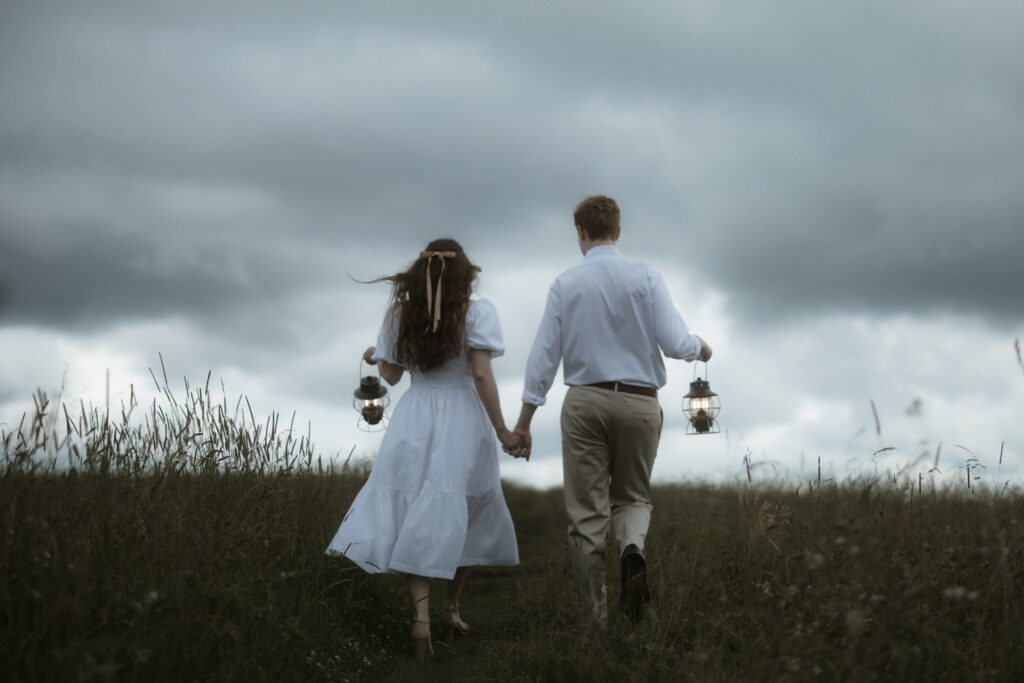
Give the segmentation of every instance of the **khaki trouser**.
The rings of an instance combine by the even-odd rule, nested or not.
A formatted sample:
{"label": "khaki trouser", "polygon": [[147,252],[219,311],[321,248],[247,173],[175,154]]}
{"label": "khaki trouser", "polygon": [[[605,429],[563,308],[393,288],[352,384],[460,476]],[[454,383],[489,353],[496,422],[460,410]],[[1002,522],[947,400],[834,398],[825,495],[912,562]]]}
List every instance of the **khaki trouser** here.
{"label": "khaki trouser", "polygon": [[656,398],[584,386],[569,387],[562,409],[561,418],[565,502],[567,510],[570,560],[581,601],[601,620],[606,619],[606,567],[605,546],[610,525],[618,542],[619,552],[632,543],[643,550],[652,507],[649,494],[650,475],[655,458],[663,421],[662,410]]}

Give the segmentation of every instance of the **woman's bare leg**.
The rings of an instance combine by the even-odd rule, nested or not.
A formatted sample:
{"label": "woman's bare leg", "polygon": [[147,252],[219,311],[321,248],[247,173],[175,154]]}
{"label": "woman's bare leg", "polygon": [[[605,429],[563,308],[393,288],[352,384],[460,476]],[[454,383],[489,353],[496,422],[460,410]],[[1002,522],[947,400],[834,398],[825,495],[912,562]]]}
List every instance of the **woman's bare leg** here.
{"label": "woman's bare leg", "polygon": [[469,567],[459,567],[455,573],[454,577],[446,583],[444,607],[445,611],[442,620],[445,638],[450,639],[455,631],[465,635],[469,630],[469,626],[459,616],[459,602],[462,590],[468,571]]}
{"label": "woman's bare leg", "polygon": [[433,654],[430,638],[429,603],[429,593],[430,587],[429,578],[416,575],[408,574],[407,581],[413,606],[412,631],[411,635],[414,645],[414,653],[417,659],[424,659],[427,653]]}

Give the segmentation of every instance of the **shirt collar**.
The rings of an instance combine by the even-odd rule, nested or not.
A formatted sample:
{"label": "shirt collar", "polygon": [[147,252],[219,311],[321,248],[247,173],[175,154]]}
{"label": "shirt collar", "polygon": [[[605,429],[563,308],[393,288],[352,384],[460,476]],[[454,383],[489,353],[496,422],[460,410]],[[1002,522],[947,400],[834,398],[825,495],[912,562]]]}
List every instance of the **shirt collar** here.
{"label": "shirt collar", "polygon": [[621,251],[614,245],[598,245],[588,250],[584,257],[586,259],[590,259],[596,257],[622,257]]}

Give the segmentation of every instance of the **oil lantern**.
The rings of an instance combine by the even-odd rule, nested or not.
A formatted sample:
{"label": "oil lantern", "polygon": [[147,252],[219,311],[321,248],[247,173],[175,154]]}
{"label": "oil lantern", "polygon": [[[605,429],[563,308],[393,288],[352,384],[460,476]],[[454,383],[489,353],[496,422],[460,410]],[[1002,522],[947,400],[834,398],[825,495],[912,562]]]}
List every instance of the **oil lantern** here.
{"label": "oil lantern", "polygon": [[359,386],[354,392],[353,406],[360,415],[358,426],[365,431],[377,431],[384,428],[385,411],[390,401],[386,388],[382,385],[378,376],[361,376]]}
{"label": "oil lantern", "polygon": [[[718,395],[712,391],[709,382],[697,376],[690,384],[689,392],[683,397],[683,411],[689,421],[686,434],[711,434],[720,432],[716,419],[720,410],[720,401]],[[705,376],[707,376],[707,367],[705,363]]]}

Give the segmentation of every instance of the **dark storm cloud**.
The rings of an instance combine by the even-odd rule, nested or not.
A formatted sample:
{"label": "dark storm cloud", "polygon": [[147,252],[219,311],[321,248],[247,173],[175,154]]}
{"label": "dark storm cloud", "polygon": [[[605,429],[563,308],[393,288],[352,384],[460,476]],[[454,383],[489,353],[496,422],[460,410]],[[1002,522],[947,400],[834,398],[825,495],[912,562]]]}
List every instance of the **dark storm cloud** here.
{"label": "dark storm cloud", "polygon": [[[713,280],[732,293],[742,318],[764,319],[812,315],[843,310],[886,313],[955,311],[984,317],[1001,326],[1020,322],[1024,307],[1020,294],[1024,289],[1020,256],[1024,251],[1024,209],[1016,198],[1003,197],[994,205],[971,202],[962,195],[950,201],[938,188],[921,206],[887,206],[884,197],[833,196],[811,200],[797,209],[764,208],[754,230],[749,225],[723,225],[709,237],[706,264]],[[757,200],[749,207],[749,216],[757,215]]]}
{"label": "dark storm cloud", "polygon": [[[257,263],[258,255],[203,243],[186,245],[169,238],[165,242],[148,240],[136,234],[119,236],[97,234],[82,228],[65,235],[59,242],[37,245],[5,244],[5,271],[9,284],[10,309],[6,318],[12,322],[36,321],[59,327],[95,326],[117,317],[145,318],[173,314],[202,315],[260,296],[272,295],[285,274],[272,272],[282,264],[273,262]],[[287,274],[288,281],[296,279],[293,274]]]}
{"label": "dark storm cloud", "polygon": [[6,95],[0,113],[0,268],[7,293],[4,318],[58,325],[86,316],[92,321],[186,312],[206,315],[267,296],[285,298],[341,272],[380,245],[415,245],[437,234],[487,233],[492,251],[474,256],[485,264],[510,253],[536,261],[552,258],[545,244],[573,238],[566,226],[574,201],[595,190],[620,198],[634,255],[681,253],[680,266],[708,276],[742,316],[812,315],[837,309],[896,312],[930,309],[976,313],[997,322],[1019,320],[1024,278],[1013,259],[1024,250],[1020,189],[1024,184],[1024,80],[1015,64],[1022,10],[1015,3],[988,3],[984,10],[931,3],[861,3],[845,9],[818,2],[735,4],[432,3],[296,6],[262,2],[237,3],[4,4],[0,51],[0,82]]}

